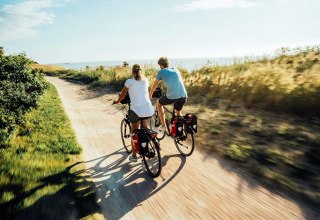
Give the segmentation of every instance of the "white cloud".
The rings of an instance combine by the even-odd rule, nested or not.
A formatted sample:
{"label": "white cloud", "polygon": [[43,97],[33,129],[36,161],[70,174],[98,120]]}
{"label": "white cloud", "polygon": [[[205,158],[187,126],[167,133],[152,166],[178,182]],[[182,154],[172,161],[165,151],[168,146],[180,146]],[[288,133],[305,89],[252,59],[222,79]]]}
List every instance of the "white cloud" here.
{"label": "white cloud", "polygon": [[252,1],[248,0],[197,0],[190,3],[176,7],[176,10],[181,11],[203,10],[215,9],[226,8],[231,8],[235,7],[242,8],[256,7],[258,4]]}
{"label": "white cloud", "polygon": [[[23,38],[30,37],[35,37],[40,33],[37,28],[38,28],[42,25],[54,23],[53,22],[55,15],[47,10],[60,4],[54,0],[27,0],[20,3],[14,4],[10,4],[4,5],[2,9],[0,9],[0,40],[5,41]],[[66,2],[66,0],[63,1]]]}

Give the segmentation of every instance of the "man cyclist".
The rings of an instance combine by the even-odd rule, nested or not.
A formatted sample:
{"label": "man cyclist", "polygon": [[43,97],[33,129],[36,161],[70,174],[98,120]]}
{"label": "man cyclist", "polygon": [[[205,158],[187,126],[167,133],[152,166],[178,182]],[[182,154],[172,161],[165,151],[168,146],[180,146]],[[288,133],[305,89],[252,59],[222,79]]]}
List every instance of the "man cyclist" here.
{"label": "man cyclist", "polygon": [[158,60],[158,64],[161,69],[158,73],[149,94],[150,98],[151,99],[154,92],[160,80],[163,80],[166,86],[167,86],[167,90],[166,94],[161,97],[157,100],[157,107],[162,125],[162,129],[166,130],[165,116],[164,112],[163,105],[168,105],[174,103],[175,115],[178,116],[182,116],[181,111],[183,107],[187,100],[187,93],[184,85],[182,79],[181,75],[178,69],[174,68],[169,68],[169,62],[167,57],[162,57]]}

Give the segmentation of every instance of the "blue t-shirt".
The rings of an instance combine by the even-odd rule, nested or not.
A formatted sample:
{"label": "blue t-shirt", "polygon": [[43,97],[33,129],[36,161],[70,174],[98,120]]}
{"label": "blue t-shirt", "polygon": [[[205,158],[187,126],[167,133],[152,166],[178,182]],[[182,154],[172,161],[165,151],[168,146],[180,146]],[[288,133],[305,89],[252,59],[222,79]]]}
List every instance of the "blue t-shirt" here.
{"label": "blue t-shirt", "polygon": [[164,68],[159,71],[156,77],[157,80],[163,80],[165,83],[167,87],[167,92],[166,94],[167,98],[172,99],[176,99],[180,98],[187,97],[187,93],[182,81],[182,79],[179,70],[178,70],[174,68]]}

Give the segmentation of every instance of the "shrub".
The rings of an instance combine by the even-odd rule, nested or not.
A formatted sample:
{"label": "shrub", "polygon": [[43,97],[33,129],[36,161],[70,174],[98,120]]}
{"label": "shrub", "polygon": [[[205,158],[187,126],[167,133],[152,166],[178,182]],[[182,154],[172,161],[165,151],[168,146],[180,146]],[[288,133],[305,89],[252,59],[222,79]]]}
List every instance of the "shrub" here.
{"label": "shrub", "polygon": [[46,87],[43,75],[37,70],[30,67],[34,62],[28,58],[24,53],[17,55],[13,55],[5,56],[1,51],[0,62],[0,142],[2,146],[8,141],[16,125],[21,124],[24,120],[24,115],[33,108],[37,107],[38,98],[42,95]]}

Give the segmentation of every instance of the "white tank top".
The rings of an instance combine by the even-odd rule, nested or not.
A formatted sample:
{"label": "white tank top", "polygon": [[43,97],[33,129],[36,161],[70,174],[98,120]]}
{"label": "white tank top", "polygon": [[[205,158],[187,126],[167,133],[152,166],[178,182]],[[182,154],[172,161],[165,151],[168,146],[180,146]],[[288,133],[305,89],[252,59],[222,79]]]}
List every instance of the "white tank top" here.
{"label": "white tank top", "polygon": [[148,89],[149,85],[148,80],[147,78],[142,78],[142,79],[138,81],[133,78],[129,79],[125,82],[125,85],[128,89],[131,102],[131,109],[140,117],[149,117],[153,115],[154,113],[154,108],[149,98],[149,94]]}

